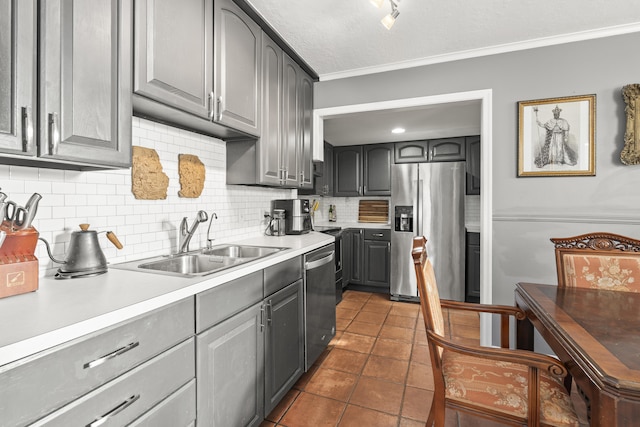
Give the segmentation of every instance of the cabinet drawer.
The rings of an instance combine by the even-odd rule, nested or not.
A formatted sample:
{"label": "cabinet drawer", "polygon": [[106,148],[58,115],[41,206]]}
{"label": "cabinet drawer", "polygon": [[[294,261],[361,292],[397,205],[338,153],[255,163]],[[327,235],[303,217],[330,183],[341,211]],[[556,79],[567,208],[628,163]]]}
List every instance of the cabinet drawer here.
{"label": "cabinet drawer", "polygon": [[38,419],[72,401],[191,336],[194,332],[193,317],[193,298],[188,298],[132,320],[56,347],[7,365],[0,367],[0,411],[4,424],[11,426],[21,426]]}
{"label": "cabinet drawer", "polygon": [[196,332],[199,333],[212,326],[226,319],[263,299],[263,271],[257,271],[246,276],[239,278],[196,295]]}
{"label": "cabinet drawer", "polygon": [[291,259],[269,267],[264,270],[264,296],[266,297],[294,282],[302,278],[302,260],[300,256],[295,258]]}
{"label": "cabinet drawer", "polygon": [[192,380],[157,405],[134,422],[128,427],[190,427],[195,425],[196,415],[196,379]]}
{"label": "cabinet drawer", "polygon": [[108,420],[110,426],[125,426],[146,412],[176,390],[195,377],[195,346],[193,337],[188,340],[169,350],[140,366],[82,397],[34,424],[32,426],[63,427],[75,425],[91,427],[101,425]]}
{"label": "cabinet drawer", "polygon": [[390,241],[390,229],[364,229],[364,240],[373,240]]}

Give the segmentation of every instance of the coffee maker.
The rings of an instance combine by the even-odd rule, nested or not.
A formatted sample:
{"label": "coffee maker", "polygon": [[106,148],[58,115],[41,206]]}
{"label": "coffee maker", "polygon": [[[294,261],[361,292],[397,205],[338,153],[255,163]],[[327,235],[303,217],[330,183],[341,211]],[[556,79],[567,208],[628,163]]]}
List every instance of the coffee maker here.
{"label": "coffee maker", "polygon": [[301,234],[308,233],[312,228],[310,209],[310,204],[308,199],[280,199],[271,201],[272,218],[274,210],[279,209],[284,210],[285,234]]}

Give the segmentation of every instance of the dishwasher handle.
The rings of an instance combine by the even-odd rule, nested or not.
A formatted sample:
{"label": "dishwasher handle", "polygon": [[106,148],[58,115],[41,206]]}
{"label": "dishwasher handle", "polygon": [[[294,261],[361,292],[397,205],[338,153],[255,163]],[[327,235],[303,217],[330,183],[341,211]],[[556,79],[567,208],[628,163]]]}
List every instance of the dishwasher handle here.
{"label": "dishwasher handle", "polygon": [[335,251],[331,251],[328,255],[321,258],[313,261],[309,261],[305,263],[305,270],[311,270],[322,266],[333,261],[335,255]]}

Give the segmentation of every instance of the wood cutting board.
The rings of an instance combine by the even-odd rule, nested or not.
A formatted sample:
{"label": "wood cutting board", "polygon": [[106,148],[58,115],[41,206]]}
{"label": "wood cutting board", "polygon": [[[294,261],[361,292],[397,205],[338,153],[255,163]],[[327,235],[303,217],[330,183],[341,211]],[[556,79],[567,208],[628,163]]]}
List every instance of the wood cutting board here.
{"label": "wood cutting board", "polygon": [[389,200],[360,200],[359,205],[358,222],[369,223],[388,223],[389,219],[388,215],[389,211]]}

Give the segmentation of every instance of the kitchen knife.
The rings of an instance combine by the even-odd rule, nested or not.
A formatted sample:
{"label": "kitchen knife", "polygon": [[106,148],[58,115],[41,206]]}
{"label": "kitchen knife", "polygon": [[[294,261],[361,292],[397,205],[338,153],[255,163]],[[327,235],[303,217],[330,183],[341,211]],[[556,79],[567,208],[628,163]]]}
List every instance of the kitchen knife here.
{"label": "kitchen knife", "polygon": [[37,212],[39,202],[43,197],[38,193],[34,193],[27,202],[24,209],[26,211],[23,223],[22,228],[27,228],[31,227],[32,222]]}

